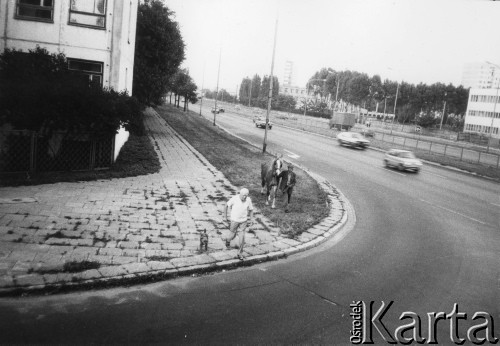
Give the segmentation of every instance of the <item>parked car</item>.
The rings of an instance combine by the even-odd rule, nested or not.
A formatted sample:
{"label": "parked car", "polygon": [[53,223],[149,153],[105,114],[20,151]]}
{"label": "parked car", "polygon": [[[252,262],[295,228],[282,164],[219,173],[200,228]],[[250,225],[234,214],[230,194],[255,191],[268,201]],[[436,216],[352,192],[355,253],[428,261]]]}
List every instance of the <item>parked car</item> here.
{"label": "parked car", "polygon": [[419,172],[422,166],[422,162],[415,156],[413,152],[407,150],[395,149],[390,149],[386,154],[384,158],[384,163],[385,167],[393,167],[397,168],[402,171],[408,170],[413,171],[417,173]]}
{"label": "parked car", "polygon": [[349,146],[355,148],[359,148],[364,149],[368,147],[370,143],[370,142],[363,137],[360,133],[354,132],[342,132],[337,135],[337,141],[338,141],[340,145],[344,145]]}
{"label": "parked car", "polygon": [[[262,117],[256,117],[258,118],[254,118],[254,122],[256,127],[261,128],[265,128],[266,124],[266,119]],[[269,121],[267,124],[268,129],[272,129],[273,124]]]}

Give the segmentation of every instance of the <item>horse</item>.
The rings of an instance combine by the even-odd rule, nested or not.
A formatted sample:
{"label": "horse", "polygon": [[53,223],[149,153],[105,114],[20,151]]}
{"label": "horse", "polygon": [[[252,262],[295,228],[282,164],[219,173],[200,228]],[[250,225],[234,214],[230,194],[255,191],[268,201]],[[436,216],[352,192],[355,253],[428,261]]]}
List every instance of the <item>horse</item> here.
{"label": "horse", "polygon": [[270,163],[265,163],[265,162],[261,164],[261,183],[262,185],[261,194],[264,194],[264,186],[266,189],[266,205],[269,205],[270,198],[272,198],[272,204],[271,208],[275,209],[275,204],[276,190],[278,185],[278,181],[277,177],[280,173],[283,165],[283,163],[280,155]]}

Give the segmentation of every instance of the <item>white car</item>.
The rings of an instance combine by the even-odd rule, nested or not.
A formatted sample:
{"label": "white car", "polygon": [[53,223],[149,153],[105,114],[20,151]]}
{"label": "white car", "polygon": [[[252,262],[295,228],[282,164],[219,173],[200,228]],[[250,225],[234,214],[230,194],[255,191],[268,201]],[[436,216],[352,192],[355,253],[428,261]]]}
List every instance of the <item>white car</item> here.
{"label": "white car", "polygon": [[[256,117],[258,118],[254,118],[254,122],[256,127],[261,128],[265,128],[266,126],[266,118],[260,117]],[[269,121],[268,121],[267,125],[268,129],[272,129],[273,124]]]}
{"label": "white car", "polygon": [[419,172],[423,164],[418,158],[416,158],[413,152],[407,150],[395,149],[390,149],[386,154],[384,158],[384,165],[387,167],[393,167],[397,168],[402,171],[406,170],[413,171],[417,173]]}
{"label": "white car", "polygon": [[340,145],[346,145],[355,148],[359,148],[364,149],[368,147],[370,143],[370,142],[363,137],[360,133],[354,132],[342,132],[337,135],[337,141],[338,141]]}

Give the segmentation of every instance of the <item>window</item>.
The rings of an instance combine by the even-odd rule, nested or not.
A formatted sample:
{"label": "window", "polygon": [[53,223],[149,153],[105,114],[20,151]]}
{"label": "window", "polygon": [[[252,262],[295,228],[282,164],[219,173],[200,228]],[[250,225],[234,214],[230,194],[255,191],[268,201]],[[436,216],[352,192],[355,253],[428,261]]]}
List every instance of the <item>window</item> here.
{"label": "window", "polygon": [[68,69],[81,72],[83,77],[84,77],[86,82],[90,84],[94,84],[102,86],[103,74],[103,63],[101,62],[90,61],[86,60],[74,59],[68,58]]}
{"label": "window", "polygon": [[16,13],[15,17],[19,19],[33,20],[40,21],[53,22],[53,17],[54,5],[53,0],[17,0],[16,7]]}
{"label": "window", "polygon": [[70,7],[69,20],[69,24],[73,25],[77,25],[89,27],[100,28],[105,28],[106,11],[106,7],[107,3],[106,0],[71,0]]}

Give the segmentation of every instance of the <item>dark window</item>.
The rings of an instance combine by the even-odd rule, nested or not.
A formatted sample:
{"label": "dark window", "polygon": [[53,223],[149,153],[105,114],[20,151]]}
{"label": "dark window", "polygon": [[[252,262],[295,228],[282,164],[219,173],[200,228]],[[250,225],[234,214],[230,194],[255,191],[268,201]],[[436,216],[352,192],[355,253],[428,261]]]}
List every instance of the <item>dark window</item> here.
{"label": "dark window", "polygon": [[42,21],[53,22],[54,0],[17,0],[16,14],[16,18],[21,19],[33,20]]}
{"label": "dark window", "polygon": [[106,10],[107,0],[71,0],[70,5],[69,24],[89,27],[100,28],[105,28]]}
{"label": "dark window", "polygon": [[94,84],[102,86],[103,74],[103,63],[101,62],[92,61],[76,59],[72,59],[68,58],[68,69],[71,70],[80,72],[85,80],[90,84]]}

